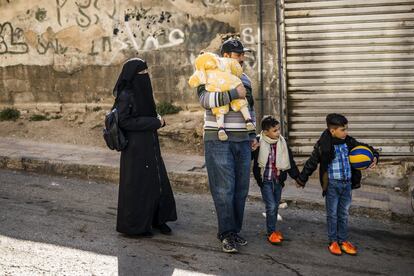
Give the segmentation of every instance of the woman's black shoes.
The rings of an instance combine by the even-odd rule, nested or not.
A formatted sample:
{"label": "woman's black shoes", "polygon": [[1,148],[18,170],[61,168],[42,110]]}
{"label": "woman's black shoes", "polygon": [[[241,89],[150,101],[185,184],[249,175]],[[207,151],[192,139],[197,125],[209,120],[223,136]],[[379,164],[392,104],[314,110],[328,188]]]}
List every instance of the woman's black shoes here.
{"label": "woman's black shoes", "polygon": [[152,226],[155,228],[159,230],[161,234],[167,235],[171,235],[172,231],[170,227],[165,223],[164,224]]}
{"label": "woman's black shoes", "polygon": [[[149,231],[138,234],[125,234],[124,232],[123,236],[130,238],[151,238],[154,236],[153,232]],[[167,235],[171,235],[172,231],[170,227],[165,223],[164,224],[158,225],[153,225],[153,228],[159,230],[161,234]]]}
{"label": "woman's black shoes", "polygon": [[140,235],[141,236],[145,238],[152,238],[153,237],[153,233],[149,231],[147,232],[145,232]]}
{"label": "woman's black shoes", "polygon": [[148,232],[144,232],[139,234],[127,234],[123,233],[122,235],[125,237],[130,238],[151,238],[153,237],[153,233],[149,231]]}

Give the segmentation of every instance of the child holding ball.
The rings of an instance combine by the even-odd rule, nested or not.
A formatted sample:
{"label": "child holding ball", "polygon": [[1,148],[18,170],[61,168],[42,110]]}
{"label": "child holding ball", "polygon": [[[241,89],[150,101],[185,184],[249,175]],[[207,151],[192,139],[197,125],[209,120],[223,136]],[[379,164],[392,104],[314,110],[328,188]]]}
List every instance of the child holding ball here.
{"label": "child holding ball", "polygon": [[[375,149],[368,145],[359,142],[350,136],[348,136],[348,121],[343,115],[333,113],[327,115],[326,119],[327,127],[315,145],[312,154],[306,162],[303,169],[297,180],[304,186],[310,176],[316,169],[319,163],[319,176],[325,198],[327,217],[327,226],[329,242],[328,250],[335,255],[341,255],[343,252],[352,255],[357,255],[357,248],[348,240],[348,222],[349,210],[352,198],[352,189],[360,188],[361,176],[361,169],[365,169],[364,165],[357,160],[369,160],[368,164],[369,168],[375,167],[378,161],[379,154]],[[350,153],[352,158],[350,162]]]}

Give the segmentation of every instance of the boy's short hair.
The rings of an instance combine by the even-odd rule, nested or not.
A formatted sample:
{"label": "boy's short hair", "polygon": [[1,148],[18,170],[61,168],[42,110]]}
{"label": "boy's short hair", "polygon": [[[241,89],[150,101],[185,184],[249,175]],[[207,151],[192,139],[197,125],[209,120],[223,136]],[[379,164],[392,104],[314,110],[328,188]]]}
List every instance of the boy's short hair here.
{"label": "boy's short hair", "polygon": [[329,129],[341,127],[343,127],[348,124],[348,121],[346,117],[340,114],[335,113],[331,113],[326,116],[326,120],[327,126]]}
{"label": "boy's short hair", "polygon": [[268,130],[273,127],[276,127],[279,123],[273,116],[269,115],[268,116],[264,116],[261,122],[261,126],[262,130]]}

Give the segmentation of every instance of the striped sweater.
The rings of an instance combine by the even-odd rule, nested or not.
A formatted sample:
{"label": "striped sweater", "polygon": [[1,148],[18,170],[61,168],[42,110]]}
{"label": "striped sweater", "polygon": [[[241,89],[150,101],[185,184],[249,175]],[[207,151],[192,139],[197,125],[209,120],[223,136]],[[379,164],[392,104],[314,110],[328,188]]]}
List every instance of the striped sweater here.
{"label": "striped sweater", "polygon": [[[237,91],[233,89],[227,92],[210,92],[206,91],[205,86],[201,85],[197,89],[200,103],[202,107],[206,109],[204,117],[204,140],[218,140],[217,132],[218,130],[216,118],[210,109],[228,104],[233,100],[239,98]],[[251,132],[247,131],[245,121],[241,113],[242,112],[235,112],[230,109],[229,113],[225,115],[225,128],[230,141],[238,142],[255,139],[256,135],[255,132]],[[254,102],[252,93],[251,82],[247,75],[243,74],[241,79],[246,89],[246,99],[248,100],[250,113],[254,124],[256,124],[256,118],[254,108]]]}

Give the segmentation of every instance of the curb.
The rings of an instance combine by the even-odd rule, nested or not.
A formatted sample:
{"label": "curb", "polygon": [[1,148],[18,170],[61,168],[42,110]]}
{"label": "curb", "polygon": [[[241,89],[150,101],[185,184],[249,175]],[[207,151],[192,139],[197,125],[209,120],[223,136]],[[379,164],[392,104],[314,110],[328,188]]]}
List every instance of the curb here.
{"label": "curb", "polygon": [[[31,157],[18,157],[0,156],[0,168],[3,169],[17,170],[29,172],[33,172],[42,174],[73,177],[86,180],[102,181],[107,183],[116,184],[119,180],[119,168],[110,166],[104,166],[85,164],[70,163]],[[174,171],[174,172],[169,171],[168,174],[170,181],[173,187],[180,191],[187,192],[204,193],[209,191],[207,177],[204,173],[200,172]]]}
{"label": "curb", "polygon": [[[16,170],[51,175],[73,177],[88,180],[101,181],[113,184],[118,183],[119,177],[119,168],[108,166],[102,166],[86,164],[77,164],[43,159],[31,157],[18,157],[0,156],[0,168],[5,169]],[[191,193],[205,193],[209,192],[207,174],[200,172],[176,171],[169,171],[168,175],[173,188],[177,191]],[[414,224],[414,217],[409,215],[399,214],[388,210],[377,208],[353,205],[350,211],[351,215],[363,216],[367,216],[379,219],[387,219],[399,222]],[[290,207],[319,210],[324,210],[325,206],[323,201],[307,201],[307,200],[284,197],[282,201],[287,202]],[[257,195],[248,195],[248,201],[262,201],[261,197]]]}

